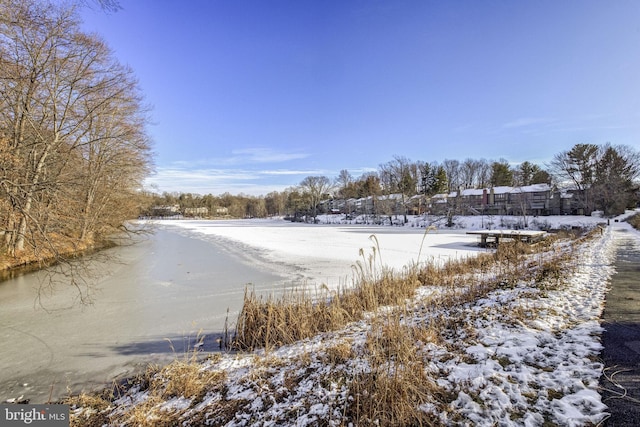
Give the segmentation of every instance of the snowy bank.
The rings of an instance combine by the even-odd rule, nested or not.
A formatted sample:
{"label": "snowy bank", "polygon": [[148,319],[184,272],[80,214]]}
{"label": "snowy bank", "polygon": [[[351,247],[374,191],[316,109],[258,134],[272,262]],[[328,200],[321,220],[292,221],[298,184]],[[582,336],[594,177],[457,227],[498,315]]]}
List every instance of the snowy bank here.
{"label": "snowy bank", "polygon": [[[560,266],[561,278],[539,274],[510,283],[501,284],[472,301],[459,304],[430,306],[437,297],[451,290],[435,287],[422,288],[402,311],[394,328],[425,327],[438,316],[447,320],[434,340],[417,339],[413,346],[422,363],[417,375],[430,378],[435,395],[424,394],[418,410],[435,425],[526,426],[557,425],[568,426],[594,425],[605,419],[607,410],[598,392],[598,383],[603,367],[599,361],[601,328],[599,322],[616,252],[615,228],[624,226],[614,224],[592,239],[582,242]],[[355,400],[367,400],[366,394],[354,393],[354,379],[365,377],[381,367],[388,373],[399,372],[407,366],[393,356],[375,368],[370,349],[371,340],[385,330],[386,314],[378,312],[369,319],[352,323],[344,329],[319,335],[296,344],[252,354],[217,355],[201,365],[197,371],[218,374],[220,383],[195,396],[178,395],[158,403],[153,393],[137,385],[101,412],[104,417],[122,420],[139,410],[146,417],[161,416],[185,425],[211,424],[233,426],[287,425],[308,426],[321,424],[333,426],[348,425]],[[308,249],[312,242],[293,244],[298,252],[292,251],[281,227],[269,221],[253,221],[251,225],[218,224],[191,222],[177,225],[195,232],[241,241],[245,244],[293,257],[300,264],[319,255]],[[364,247],[370,246],[369,229],[364,233],[345,231],[333,226],[295,226],[297,236],[306,236],[315,242],[325,236],[337,252],[353,238]],[[421,242],[423,232],[397,231],[376,230],[381,235]],[[77,404],[73,416],[80,420],[99,410]],[[534,265],[540,266],[546,255],[533,255]],[[554,254],[567,249],[567,245],[551,250]],[[399,242],[397,250],[408,252]],[[434,243],[442,236],[435,232]]]}

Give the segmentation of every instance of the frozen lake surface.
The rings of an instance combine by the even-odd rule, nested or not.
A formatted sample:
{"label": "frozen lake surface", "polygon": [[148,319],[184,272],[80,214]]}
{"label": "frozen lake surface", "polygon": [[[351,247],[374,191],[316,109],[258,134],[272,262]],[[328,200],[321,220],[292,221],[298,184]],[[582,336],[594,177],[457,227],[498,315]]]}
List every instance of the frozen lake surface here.
{"label": "frozen lake surface", "polygon": [[100,290],[94,295],[94,304],[89,306],[73,305],[78,292],[67,286],[56,291],[51,297],[43,299],[44,309],[35,302],[36,289],[45,278],[44,272],[27,274],[0,284],[0,328],[4,342],[0,349],[0,401],[23,395],[34,403],[42,403],[65,394],[68,387],[74,392],[107,384],[116,376],[130,373],[143,363],[151,361],[161,363],[183,355],[186,347],[196,342],[199,332],[211,338],[205,342],[213,349],[215,336],[222,331],[229,308],[233,322],[241,305],[246,283],[252,283],[260,293],[282,288],[283,277],[252,266],[248,259],[214,243],[192,238],[161,226],[154,235],[135,245],[110,249],[118,260],[98,267],[100,274],[95,284]]}
{"label": "frozen lake surface", "polygon": [[96,271],[94,304],[89,306],[73,305],[78,292],[66,285],[42,300],[45,310],[35,303],[36,289],[46,278],[44,272],[31,273],[0,283],[0,322],[4,344],[0,349],[0,401],[23,396],[38,404],[65,395],[68,389],[75,392],[103,386],[118,376],[128,375],[148,362],[163,363],[184,355],[200,335],[206,335],[205,350],[216,350],[215,340],[223,330],[228,309],[230,322],[235,322],[247,283],[260,294],[280,292],[293,286],[350,286],[353,278],[353,267],[358,261],[366,263],[376,248],[375,262],[397,270],[410,263],[432,259],[442,260],[478,251],[475,237],[467,236],[463,230],[451,232],[433,231],[424,236],[424,229],[408,227],[373,227],[353,225],[305,225],[273,220],[246,221],[166,221],[156,224],[154,234],[133,245],[110,249],[107,253],[114,256],[107,262],[94,261]]}

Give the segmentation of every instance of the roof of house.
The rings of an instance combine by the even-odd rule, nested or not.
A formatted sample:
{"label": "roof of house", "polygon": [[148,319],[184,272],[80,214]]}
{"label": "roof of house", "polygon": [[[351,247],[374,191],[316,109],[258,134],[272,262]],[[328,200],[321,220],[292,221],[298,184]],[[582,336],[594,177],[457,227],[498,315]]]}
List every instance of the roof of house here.
{"label": "roof of house", "polygon": [[[532,184],[534,185],[512,187],[514,186],[499,186],[481,189],[465,189],[461,190],[460,194],[462,197],[475,196],[480,196],[486,193],[500,194],[519,193],[544,192],[551,191],[551,186],[547,184]],[[458,196],[458,191],[454,191],[448,194],[439,194],[432,196],[435,198],[452,198]]]}
{"label": "roof of house", "polygon": [[527,186],[514,187],[512,192],[518,193],[519,192],[525,193],[534,192],[544,192],[551,191],[551,188],[552,189],[550,185],[545,183],[541,183],[543,184],[535,184]]}

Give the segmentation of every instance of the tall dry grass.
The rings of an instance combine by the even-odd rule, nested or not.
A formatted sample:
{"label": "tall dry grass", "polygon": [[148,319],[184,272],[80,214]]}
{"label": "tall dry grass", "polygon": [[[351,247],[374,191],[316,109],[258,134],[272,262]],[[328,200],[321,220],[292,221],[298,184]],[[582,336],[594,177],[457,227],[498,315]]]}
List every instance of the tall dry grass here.
{"label": "tall dry grass", "polygon": [[377,310],[381,306],[397,305],[412,297],[417,287],[422,285],[418,279],[415,268],[400,274],[384,267],[381,262],[380,251],[375,236],[371,236],[377,245],[372,248],[372,254],[366,255],[364,250],[360,250],[361,259],[353,267],[354,275],[352,287],[342,287],[331,293],[325,288],[313,293],[307,290],[291,290],[279,297],[269,296],[264,298],[256,295],[254,291],[246,290],[242,309],[238,317],[235,336],[232,343],[232,347],[243,350],[249,350],[257,348],[271,348],[292,343],[319,333],[335,330],[343,327],[350,322],[362,319],[365,313]]}
{"label": "tall dry grass", "polygon": [[[517,243],[503,245],[494,253],[463,261],[453,261],[437,269],[424,269],[420,271],[421,283],[431,285],[457,283],[425,302],[417,321],[415,307],[405,306],[394,311],[375,315],[366,338],[364,353],[368,368],[354,377],[350,384],[349,394],[352,398],[347,403],[345,413],[348,420],[356,425],[439,426],[456,422],[456,415],[449,405],[458,397],[458,391],[440,386],[437,380],[442,373],[433,371],[428,367],[432,361],[422,349],[429,344],[447,348],[449,357],[456,357],[466,363],[477,363],[466,351],[467,346],[476,341],[476,332],[470,323],[469,315],[474,311],[464,309],[490,292],[505,286],[512,286],[525,280],[543,289],[560,286],[571,272],[576,249],[581,241],[596,236],[598,232],[572,237],[572,242],[562,250],[553,250],[553,244],[570,236],[565,236],[534,246]],[[516,321],[527,322],[536,316],[530,308],[513,309],[504,307],[503,313],[481,313],[476,315],[499,315]],[[439,414],[447,414],[443,420]]]}
{"label": "tall dry grass", "polygon": [[[191,400],[191,406],[198,404],[210,393],[218,392],[225,387],[226,374],[222,371],[210,370],[201,363],[202,358],[196,349],[184,353],[166,366],[149,364],[144,371],[121,382],[116,382],[110,387],[96,393],[84,393],[64,399],[62,403],[67,404],[74,408],[83,408],[81,412],[72,415],[70,419],[70,427],[96,427],[108,425],[151,427],[170,427],[180,424],[179,420],[188,409],[178,410],[167,410],[162,407],[169,400],[175,398],[183,398]],[[114,411],[114,402],[123,399],[131,389],[136,389],[144,394],[140,402],[131,401],[121,402],[119,411]],[[201,342],[205,337],[198,333],[196,340]],[[216,355],[208,357],[215,361]]]}
{"label": "tall dry grass", "polygon": [[636,214],[627,219],[627,222],[637,229],[640,230],[640,214]]}
{"label": "tall dry grass", "polygon": [[[289,291],[281,296],[261,298],[248,289],[245,293],[245,301],[230,344],[239,349],[271,348],[341,328],[350,322],[366,318],[369,326],[365,340],[356,344],[349,339],[336,342],[321,355],[301,355],[298,363],[305,365],[304,358],[318,357],[333,365],[344,365],[357,357],[359,369],[347,377],[329,370],[326,383],[336,381],[330,375],[338,375],[348,389],[347,399],[338,403],[343,425],[437,426],[444,424],[438,414],[446,413],[454,421],[455,415],[450,406],[459,392],[439,385],[440,373],[428,369],[432,361],[425,348],[433,345],[447,349],[443,357],[456,357],[466,363],[475,363],[466,352],[466,346],[475,339],[466,308],[495,289],[516,286],[519,281],[526,280],[542,289],[561,286],[571,269],[572,252],[579,243],[600,233],[566,236],[531,246],[516,243],[501,245],[497,251],[465,259],[455,259],[441,265],[426,263],[411,266],[399,273],[383,268],[377,243],[371,256],[361,252],[361,263],[354,265],[354,286],[331,292]],[[134,382],[146,395],[145,401],[114,412],[107,409],[118,396],[84,396],[69,404],[96,409],[88,417],[75,416],[71,425],[183,425],[224,424],[234,419],[237,411],[252,406],[250,401],[225,398],[225,375],[219,371],[208,371],[194,358],[185,358],[163,368],[151,369]],[[306,370],[299,367],[284,375],[285,391],[276,391],[268,377],[245,378],[271,393],[275,402],[305,381]],[[214,405],[193,415],[184,409],[163,413],[163,401],[182,396],[192,400],[191,409],[213,392],[221,396]],[[510,308],[502,313],[481,313],[476,315],[508,316],[525,321],[535,315],[528,307],[519,310]],[[414,298],[416,289],[422,286],[438,286],[438,291],[422,298]],[[259,363],[267,364],[276,357],[266,356]],[[272,368],[262,370],[272,376],[277,371]]]}
{"label": "tall dry grass", "polygon": [[[250,350],[258,348],[268,349],[292,343],[321,333],[340,329],[350,322],[364,319],[365,313],[374,312],[384,306],[400,306],[413,297],[417,288],[423,286],[434,286],[450,289],[437,303],[442,305],[458,304],[472,300],[498,286],[513,286],[523,275],[532,274],[531,254],[550,252],[554,239],[531,246],[520,242],[502,243],[494,253],[484,253],[476,256],[450,260],[441,265],[432,261],[411,265],[399,273],[383,266],[380,247],[375,236],[370,237],[374,243],[369,254],[360,249],[360,259],[353,267],[354,276],[351,287],[342,287],[333,292],[323,290],[313,293],[307,290],[291,290],[279,297],[271,296],[263,298],[249,290],[245,291],[243,306],[236,323],[235,334],[229,346],[241,350]],[[553,267],[548,267],[542,275],[555,275]],[[542,258],[536,263],[540,265],[547,264]]]}
{"label": "tall dry grass", "polygon": [[[400,310],[393,313],[373,319],[371,328],[367,335],[364,347],[368,369],[356,375],[349,384],[349,398],[345,410],[346,419],[358,425],[429,426],[441,425],[433,413],[445,411],[448,404],[457,396],[437,384],[437,378],[424,367],[428,364],[422,350],[422,346],[428,343],[443,344],[439,330],[443,325],[436,321],[418,326],[405,323],[406,313]],[[431,411],[424,411],[427,406]]]}
{"label": "tall dry grass", "polygon": [[243,307],[236,323],[236,332],[231,345],[235,348],[245,350],[259,348],[271,348],[292,343],[324,331],[334,330],[342,327],[354,319],[353,308],[340,305],[340,299],[334,299],[327,295],[313,297],[304,290],[294,290],[284,294],[278,298],[271,296],[264,298],[257,296],[254,291],[245,290]]}

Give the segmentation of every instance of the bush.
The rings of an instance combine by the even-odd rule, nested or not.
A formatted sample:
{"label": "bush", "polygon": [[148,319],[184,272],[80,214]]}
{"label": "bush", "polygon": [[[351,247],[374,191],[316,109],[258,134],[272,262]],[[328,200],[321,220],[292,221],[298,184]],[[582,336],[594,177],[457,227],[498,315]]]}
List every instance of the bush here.
{"label": "bush", "polygon": [[626,221],[629,223],[635,228],[639,230],[640,230],[640,214],[636,214],[632,216]]}

